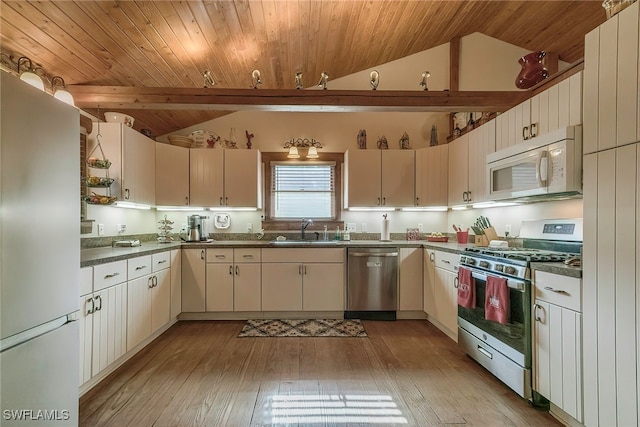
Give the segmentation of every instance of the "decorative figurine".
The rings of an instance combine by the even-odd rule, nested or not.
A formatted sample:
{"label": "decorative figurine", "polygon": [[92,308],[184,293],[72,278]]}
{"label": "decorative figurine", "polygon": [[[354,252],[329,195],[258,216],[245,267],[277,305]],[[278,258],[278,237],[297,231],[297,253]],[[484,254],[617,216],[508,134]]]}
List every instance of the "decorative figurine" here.
{"label": "decorative figurine", "polygon": [[437,127],[434,123],[434,125],[432,125],[430,139],[430,146],[437,146],[438,144],[438,134]]}
{"label": "decorative figurine", "polygon": [[422,86],[424,91],[428,91],[427,80],[431,75],[429,71],[424,71],[422,74],[422,79],[419,85]]}
{"label": "decorative figurine", "polygon": [[246,130],[245,129],[245,133],[247,140],[247,144],[246,142],[247,149],[251,149],[252,145],[251,139],[254,137],[254,134],[248,134],[250,133]]}
{"label": "decorative figurine", "polygon": [[388,149],[388,143],[386,138],[384,135],[377,141],[377,145],[378,149]]}
{"label": "decorative figurine", "polygon": [[323,91],[327,89],[327,84],[329,77],[329,75],[324,71],[322,71],[320,81],[319,81],[317,86],[320,87],[322,87]]}
{"label": "decorative figurine", "polygon": [[365,129],[361,129],[358,133],[357,138],[358,149],[366,149],[366,131]]}
{"label": "decorative figurine", "polygon": [[370,82],[369,82],[372,89],[372,90],[376,90],[379,84],[379,73],[375,70],[373,70],[370,74]]}
{"label": "decorative figurine", "polygon": [[259,85],[261,85],[262,84],[261,79],[261,75],[259,70],[256,69],[252,71],[252,88],[257,89]]}
{"label": "decorative figurine", "polygon": [[296,89],[303,89],[303,74],[301,71],[297,71],[295,75],[295,83]]}
{"label": "decorative figurine", "polygon": [[410,149],[409,137],[407,133],[405,131],[399,141],[399,144],[401,149]]}

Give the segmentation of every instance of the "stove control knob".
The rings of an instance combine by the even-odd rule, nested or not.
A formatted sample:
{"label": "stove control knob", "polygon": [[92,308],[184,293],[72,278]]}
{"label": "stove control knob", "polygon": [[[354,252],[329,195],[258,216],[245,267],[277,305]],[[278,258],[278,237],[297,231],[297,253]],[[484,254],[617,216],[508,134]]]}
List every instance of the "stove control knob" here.
{"label": "stove control knob", "polygon": [[508,274],[515,274],[517,270],[516,269],[515,267],[510,266],[506,266],[504,270],[505,273]]}
{"label": "stove control knob", "polygon": [[500,264],[496,264],[494,268],[496,271],[503,272],[504,270],[504,265]]}
{"label": "stove control knob", "polygon": [[476,260],[472,258],[467,258],[466,263],[469,265],[474,265],[476,264]]}
{"label": "stove control knob", "polygon": [[479,266],[482,268],[489,268],[490,264],[489,262],[485,261],[480,261]]}
{"label": "stove control knob", "polygon": [[460,263],[465,263],[467,259],[465,258],[467,257],[461,256],[459,260]]}

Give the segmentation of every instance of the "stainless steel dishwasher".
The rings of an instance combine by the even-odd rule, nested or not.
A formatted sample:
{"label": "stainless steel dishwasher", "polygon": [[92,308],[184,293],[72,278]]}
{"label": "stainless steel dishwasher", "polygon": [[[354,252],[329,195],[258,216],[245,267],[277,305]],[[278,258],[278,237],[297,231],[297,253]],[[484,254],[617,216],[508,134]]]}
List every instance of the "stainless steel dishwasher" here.
{"label": "stainless steel dishwasher", "polygon": [[395,320],[397,307],[398,248],[364,248],[348,248],[348,255],[347,310],[344,318],[350,318],[386,320]]}

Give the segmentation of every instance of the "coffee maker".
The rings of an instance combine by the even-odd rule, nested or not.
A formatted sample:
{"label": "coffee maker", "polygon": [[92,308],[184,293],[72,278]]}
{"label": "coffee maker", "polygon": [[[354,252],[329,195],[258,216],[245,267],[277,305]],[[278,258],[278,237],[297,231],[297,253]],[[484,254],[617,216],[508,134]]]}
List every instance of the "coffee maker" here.
{"label": "coffee maker", "polygon": [[204,220],[209,218],[206,216],[196,215],[192,215],[187,217],[188,228],[187,229],[187,236],[186,241],[189,242],[206,241],[207,237],[204,228]]}

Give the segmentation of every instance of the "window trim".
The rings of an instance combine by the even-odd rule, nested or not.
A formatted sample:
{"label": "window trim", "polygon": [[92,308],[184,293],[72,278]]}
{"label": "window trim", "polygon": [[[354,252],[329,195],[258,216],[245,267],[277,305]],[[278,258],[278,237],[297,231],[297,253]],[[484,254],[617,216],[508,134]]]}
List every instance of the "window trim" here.
{"label": "window trim", "polygon": [[[287,152],[262,152],[262,159],[264,166],[264,171],[263,190],[264,198],[263,209],[264,217],[262,224],[264,230],[298,230],[300,226],[300,220],[282,219],[275,219],[270,217],[271,207],[271,162],[300,162],[312,164],[313,160],[287,159]],[[324,162],[335,162],[335,196],[336,216],[336,220],[322,220],[314,221],[314,224],[308,228],[322,230],[324,225],[327,225],[330,230],[338,226],[342,227],[344,223],[341,219],[341,213],[343,208],[342,201],[342,182],[344,155],[343,153],[333,153],[321,152],[319,161]]]}

